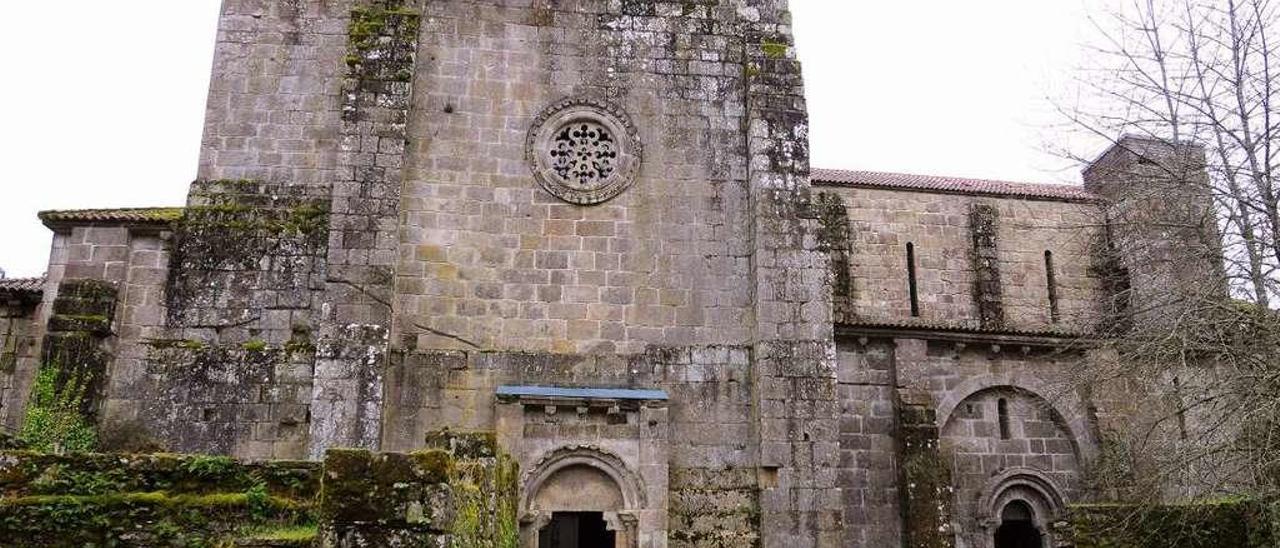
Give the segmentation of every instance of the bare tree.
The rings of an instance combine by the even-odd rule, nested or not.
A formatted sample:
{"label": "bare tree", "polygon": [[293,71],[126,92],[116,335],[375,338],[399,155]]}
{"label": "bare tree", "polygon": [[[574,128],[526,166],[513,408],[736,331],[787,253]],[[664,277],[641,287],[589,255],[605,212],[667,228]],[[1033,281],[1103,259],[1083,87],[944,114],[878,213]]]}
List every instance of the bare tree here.
{"label": "bare tree", "polygon": [[1267,307],[1276,297],[1280,251],[1280,210],[1273,175],[1280,151],[1276,138],[1280,118],[1272,76],[1276,55],[1270,34],[1277,21],[1277,10],[1272,0],[1135,0],[1123,8],[1094,20],[1101,40],[1092,50],[1091,65],[1079,80],[1084,93],[1077,108],[1061,109],[1077,127],[1117,143],[1121,135],[1136,135],[1177,143],[1196,143],[1205,146],[1206,188],[1217,204],[1229,275],[1235,295]]}
{"label": "bare tree", "polygon": [[1228,494],[1271,495],[1280,492],[1280,318],[1272,308],[1280,301],[1280,203],[1274,175],[1280,162],[1280,113],[1273,76],[1280,67],[1271,31],[1280,29],[1277,2],[1270,0],[1134,0],[1094,20],[1100,38],[1079,81],[1083,92],[1070,108],[1059,108],[1077,128],[1131,150],[1138,161],[1115,168],[1130,171],[1100,177],[1117,186],[1109,191],[1108,238],[1099,253],[1099,271],[1117,298],[1107,304],[1096,351],[1079,366],[1079,388],[1093,393],[1105,444],[1093,468],[1093,484],[1104,498],[1162,501]]}

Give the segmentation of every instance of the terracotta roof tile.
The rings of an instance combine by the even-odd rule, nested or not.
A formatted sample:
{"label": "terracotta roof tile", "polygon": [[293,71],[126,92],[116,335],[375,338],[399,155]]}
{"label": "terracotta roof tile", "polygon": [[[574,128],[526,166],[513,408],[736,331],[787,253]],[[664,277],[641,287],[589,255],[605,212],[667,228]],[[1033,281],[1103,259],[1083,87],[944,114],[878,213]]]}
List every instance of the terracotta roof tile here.
{"label": "terracotta roof tile", "polygon": [[41,293],[46,279],[42,277],[40,278],[22,278],[0,279],[0,293]]}
{"label": "terracotta roof tile", "polygon": [[39,218],[48,226],[59,224],[100,223],[145,224],[160,224],[172,222],[178,219],[182,216],[184,209],[177,207],[159,207],[153,208],[86,209],[82,210],[56,210],[39,212]]}
{"label": "terracotta roof tile", "polygon": [[1005,197],[1073,201],[1097,201],[1099,197],[1077,185],[1025,183],[991,180],[865,171],[855,171],[812,169],[811,180],[817,186],[848,186],[914,190],[926,192],[981,195]]}

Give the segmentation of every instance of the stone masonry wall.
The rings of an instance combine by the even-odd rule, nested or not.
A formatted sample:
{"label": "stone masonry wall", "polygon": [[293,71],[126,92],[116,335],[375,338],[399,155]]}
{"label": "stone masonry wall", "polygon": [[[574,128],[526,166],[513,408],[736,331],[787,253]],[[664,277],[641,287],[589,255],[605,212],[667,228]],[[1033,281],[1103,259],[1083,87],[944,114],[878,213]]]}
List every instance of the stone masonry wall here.
{"label": "stone masonry wall", "polygon": [[[634,469],[651,504],[641,504],[638,538],[654,547],[979,546],[989,524],[989,483],[1014,471],[1044,478],[1063,499],[1072,499],[1093,444],[1086,408],[1065,382],[1069,365],[1083,356],[1068,337],[1095,330],[1108,289],[1097,260],[1105,208],[1089,200],[1020,199],[853,187],[809,188],[807,108],[785,0],[284,0],[224,1],[199,170],[185,212],[145,226],[114,222],[56,226],[45,299],[39,310],[0,317],[0,419],[16,429],[42,363],[22,341],[94,339],[81,365],[95,367],[82,410],[112,443],[264,459],[328,458],[335,466],[325,481],[377,476],[324,503],[326,543],[345,545],[470,533],[515,539],[517,462],[534,462],[571,440],[601,449]],[[581,100],[623,117],[642,145],[633,185],[603,203],[581,206],[552,196],[531,171],[531,126],[564,101]],[[670,396],[630,408],[533,406],[494,397],[499,385],[660,389]],[[413,451],[440,442],[439,430],[495,430],[476,476],[457,477],[441,454],[378,456],[365,450]],[[66,309],[94,287],[111,296],[110,312],[82,314]],[[467,513],[434,512],[456,489],[511,497],[467,500]],[[906,244],[914,246],[921,313],[913,318],[907,285]],[[429,483],[398,492],[403,472]],[[509,462],[496,449],[503,440],[517,445]],[[1184,273],[1162,269],[1146,276],[1152,280]]]}
{"label": "stone masonry wall", "polygon": [[255,339],[279,345],[296,337],[296,329],[310,330],[314,322],[311,316],[313,294],[322,287],[327,239],[328,198],[305,186],[265,184],[252,181],[200,181],[193,184],[186,213],[179,226],[173,248],[173,263],[167,291],[168,327],[182,330],[183,337],[211,342],[241,343]]}
{"label": "stone masonry wall", "polygon": [[[977,307],[979,321],[982,328],[989,330],[1002,330],[1005,325],[1005,319],[998,239],[999,216],[997,208],[990,204],[977,203],[970,205],[969,226],[972,242],[970,257],[975,279],[973,298]],[[1054,275],[1045,268],[1046,283]]]}
{"label": "stone masonry wall", "polygon": [[223,2],[206,113],[198,178],[204,180],[239,179],[323,186],[332,181],[337,168],[343,78],[352,0],[289,0],[269,3],[258,0],[230,0]]}
{"label": "stone masonry wall", "polygon": [[[749,338],[750,311],[746,169],[742,132],[745,126],[743,38],[737,9],[728,3],[682,2],[598,2],[537,2],[532,5],[452,1],[428,3],[409,131],[401,256],[397,271],[398,340],[425,348],[474,348],[564,352],[637,353],[650,343],[671,345],[741,343]],[[585,207],[560,202],[535,184],[525,154],[526,136],[536,114],[564,97],[593,96],[615,102],[635,121],[645,152],[636,183],[609,203]]]}
{"label": "stone masonry wall", "polygon": [[[784,3],[596,2],[496,5],[487,2],[433,2],[426,5],[406,160],[393,344],[404,345],[405,365],[412,368],[419,352],[435,367],[452,367],[449,384],[480,386],[456,403],[446,401],[441,411],[388,409],[388,416],[406,418],[387,427],[463,419],[484,421],[489,373],[447,358],[453,366],[444,366],[428,349],[464,350],[494,357],[487,367],[509,370],[520,355],[492,351],[621,354],[635,358],[564,358],[590,374],[538,377],[545,384],[645,386],[623,368],[644,359],[646,348],[757,344],[751,351],[758,366],[738,382],[755,387],[746,394],[752,420],[743,422],[748,439],[727,440],[720,434],[689,447],[673,442],[673,478],[706,478],[725,466],[762,467],[769,491],[760,495],[762,542],[768,546],[798,542],[828,545],[838,539],[839,499],[835,486],[835,363],[830,341],[827,262],[814,235],[816,224],[807,200],[807,122]],[[541,110],[567,97],[591,97],[617,104],[635,123],[645,154],[635,184],[608,203],[586,207],[563,204],[535,185],[524,150],[531,122]],[[711,484],[745,491],[744,504],[752,504],[755,469],[732,468]],[[687,505],[691,525],[735,510]],[[713,540],[705,535],[673,535],[672,539],[700,546]],[[673,396],[674,425],[684,394]],[[404,439],[404,432],[384,432],[384,439]]]}
{"label": "stone masonry wall", "polygon": [[47,452],[86,451],[96,447],[96,436],[108,367],[113,357],[114,341],[112,326],[115,320],[118,297],[116,287],[107,282],[89,279],[65,279],[58,285],[56,298],[50,303],[47,327],[41,340],[38,359],[32,365],[34,376],[29,392],[20,395],[21,425],[18,435],[20,445]]}
{"label": "stone masonry wall", "polygon": [[379,0],[359,3],[352,9],[345,62],[338,168],[334,175],[326,274],[315,373],[310,455],[317,459],[327,446],[377,448],[381,430],[383,381],[390,345],[393,291],[406,134],[422,11],[411,1]]}
{"label": "stone masonry wall", "polygon": [[329,451],[322,462],[283,461],[248,463],[223,456],[160,454],[95,454],[54,455],[23,451],[0,451],[0,536],[8,547],[118,546],[159,547],[163,546],[320,547],[335,548],[377,546],[515,546],[517,542],[518,465],[495,445],[493,433],[437,434],[431,448],[410,454],[392,454],[346,449]]}
{"label": "stone masonry wall", "polygon": [[748,98],[750,171],[755,323],[752,376],[758,424],[753,441],[759,444],[761,476],[777,476],[762,486],[760,507],[762,546],[768,548],[788,546],[843,546],[843,503],[836,473],[839,459],[836,349],[832,334],[832,294],[829,258],[820,242],[819,206],[812,199],[809,186],[808,125],[803,84],[790,33],[790,22],[785,0],[755,0],[743,6],[761,15],[757,20],[747,16],[749,68]]}
{"label": "stone masonry wall", "polygon": [[[1099,210],[1095,204],[1055,201],[980,197],[895,190],[827,187],[821,192],[838,194],[846,204],[854,238],[851,261],[856,322],[893,323],[908,321],[929,325],[981,328],[981,320],[975,299],[975,272],[972,259],[971,208],[979,205],[992,208],[998,221],[995,231],[1002,304],[1006,329],[1025,331],[1090,331],[1097,316],[1101,285],[1090,270],[1094,263],[1092,246],[1101,233]],[[921,313],[919,320],[911,320],[906,269],[906,243],[915,244]],[[1044,251],[1052,251],[1061,320],[1054,322],[1051,313]]]}
{"label": "stone masonry wall", "polygon": [[[88,222],[76,225],[55,225],[53,242],[42,301],[33,333],[43,337],[63,280],[75,278],[104,281],[113,288],[117,296],[114,315],[109,328],[114,336],[112,359],[106,365],[102,396],[98,410],[100,437],[103,429],[114,429],[118,424],[137,423],[138,403],[147,397],[142,370],[143,341],[163,328],[165,313],[164,289],[168,273],[168,241],[171,235],[171,225],[164,221],[142,224]],[[34,384],[39,361],[34,359],[20,364],[13,378],[15,390],[22,395],[6,418],[15,428],[24,415],[23,408]],[[180,214],[180,210],[167,210],[161,218],[170,220]]]}
{"label": "stone masonry wall", "polygon": [[132,341],[137,345],[118,366],[129,368],[118,377],[116,416],[126,429],[132,420],[169,450],[222,453],[255,458],[301,458],[308,448],[316,322],[311,308],[323,286],[330,202],[321,187],[241,181],[199,181],[193,184],[185,214],[175,225],[171,266],[164,291],[164,315]]}
{"label": "stone masonry wall", "polygon": [[842,341],[839,347],[839,399],[841,407],[839,439],[840,447],[839,483],[842,488],[846,542],[850,546],[860,547],[901,546],[903,522],[899,475],[898,442],[899,438],[896,376],[893,340],[868,340],[862,341]]}
{"label": "stone masonry wall", "polygon": [[[1032,469],[1041,472],[1063,490],[1058,494],[1068,500],[1079,501],[1081,478],[1084,469],[1074,440],[1066,429],[1063,418],[1039,396],[1020,391],[1015,387],[998,387],[979,392],[964,399],[940,433],[944,455],[949,458],[954,477],[957,525],[957,532],[964,540],[963,546],[980,547],[989,531],[983,529],[982,520],[986,511],[979,506],[979,500],[988,492],[990,479],[1012,469]],[[1002,437],[998,416],[1001,400],[1006,407],[1009,435],[1007,439]]]}
{"label": "stone masonry wall", "polygon": [[[409,353],[388,372],[388,413],[383,444],[388,449],[418,447],[431,430],[446,427],[467,430],[494,424],[494,390],[500,385],[617,386],[665,388],[671,398],[667,412],[669,424],[670,465],[668,523],[671,546],[707,546],[749,543],[758,539],[758,497],[754,450],[750,443],[753,399],[749,373],[750,353],[748,347],[713,347],[653,348],[637,356],[532,354],[528,353],[445,351]],[[613,439],[628,426],[617,425],[600,430],[606,446],[636,442],[642,438]],[[593,438],[588,425],[576,422],[571,433],[577,438]],[[542,425],[533,421],[529,435],[535,437]],[[636,451],[652,450],[647,444]]]}
{"label": "stone masonry wall", "polygon": [[[954,489],[952,525],[959,547],[982,546],[979,540],[991,532],[981,528],[993,510],[982,505],[1006,486],[993,484],[1002,474],[1025,473],[1048,479],[1050,498],[1042,503],[1034,496],[1029,499],[1042,519],[1062,510],[1060,501],[1078,501],[1080,473],[1095,444],[1087,410],[1070,375],[1077,362],[1088,357],[1083,351],[1067,347],[961,343],[899,339],[895,348],[896,369],[902,393],[931,407],[936,414],[942,463],[949,468]],[[1006,400],[1008,439],[1001,437],[998,400]]]}
{"label": "stone masonry wall", "polygon": [[[1174,145],[1156,140],[1137,137],[1124,137],[1084,172],[1085,187],[1107,198],[1108,202],[1102,213],[1110,224],[1109,237],[1113,264],[1101,264],[1124,278],[1109,281],[1123,292],[1117,307],[1131,316],[1119,319],[1131,325],[1159,330],[1167,325],[1167,318],[1179,316],[1178,308],[1184,300],[1212,299],[1227,294],[1222,262],[1222,245],[1205,168],[1204,148],[1192,145]],[[1133,303],[1127,311],[1125,303]]]}
{"label": "stone masonry wall", "polygon": [[311,411],[313,348],[307,343],[272,345],[254,341],[237,344],[210,344],[195,340],[175,339],[152,339],[148,345],[145,374],[155,382],[150,398],[138,403],[153,438],[160,446],[173,451],[234,455],[258,459],[300,459],[307,455]]}
{"label": "stone masonry wall", "polygon": [[[39,340],[34,334],[38,329],[36,316],[37,302],[29,302],[16,298],[11,300],[6,296],[0,293],[0,432],[12,434],[20,428],[21,417],[20,412],[27,394],[19,390],[16,383],[19,370],[30,370],[39,358]],[[11,409],[15,410],[11,416]]]}
{"label": "stone masonry wall", "polygon": [[[1067,501],[1078,501],[1080,476],[1094,444],[1085,407],[1068,379],[1076,361],[1089,358],[1083,351],[1049,346],[1033,346],[867,336],[842,338],[839,346],[841,419],[839,478],[844,493],[846,524],[854,534],[845,540],[853,546],[893,546],[905,541],[914,546],[951,546],[950,535],[936,536],[936,524],[946,524],[961,546],[983,546],[977,541],[992,531],[982,528],[991,511],[981,501],[994,495],[993,478],[1016,473],[1038,474],[1054,484],[1054,496]],[[1010,439],[1001,438],[997,401],[1005,399]],[[1061,506],[1036,508],[1041,515],[1065,510]],[[950,489],[935,490],[939,481]]]}

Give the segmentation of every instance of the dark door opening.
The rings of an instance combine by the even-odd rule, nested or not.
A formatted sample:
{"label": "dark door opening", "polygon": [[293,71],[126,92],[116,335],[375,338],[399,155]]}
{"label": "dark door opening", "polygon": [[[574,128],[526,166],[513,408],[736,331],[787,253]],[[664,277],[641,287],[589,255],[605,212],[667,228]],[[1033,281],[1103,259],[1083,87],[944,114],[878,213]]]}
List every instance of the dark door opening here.
{"label": "dark door opening", "polygon": [[539,531],[539,548],[614,548],[616,541],[615,533],[609,530],[601,512],[554,512],[550,523]]}
{"label": "dark door opening", "polygon": [[1043,548],[1041,535],[1034,523],[1034,517],[1031,509],[1025,502],[1015,501],[1008,504],[1002,512],[1001,523],[995,534],[995,548]]}

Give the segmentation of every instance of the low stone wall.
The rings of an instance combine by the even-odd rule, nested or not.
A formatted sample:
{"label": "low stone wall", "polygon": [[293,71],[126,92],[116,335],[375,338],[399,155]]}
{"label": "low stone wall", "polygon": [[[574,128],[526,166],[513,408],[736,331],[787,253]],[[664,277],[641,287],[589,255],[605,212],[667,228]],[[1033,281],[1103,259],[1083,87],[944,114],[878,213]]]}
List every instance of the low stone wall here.
{"label": "low stone wall", "polygon": [[341,449],[329,451],[326,456],[320,511],[321,545],[346,548],[393,546],[450,546],[462,548],[516,547],[520,530],[517,521],[518,489],[518,467],[512,459],[497,451],[493,435],[452,435],[445,433],[428,436],[428,442],[435,448],[410,454],[377,454],[362,450]]}
{"label": "low stone wall", "polygon": [[428,440],[431,449],[410,454],[377,454],[362,450],[331,450],[322,463],[283,461],[246,464],[227,457],[164,454],[148,455],[81,454],[61,456],[20,451],[0,452],[0,538],[5,546],[32,547],[109,546],[313,546],[336,547],[411,546],[514,547],[518,541],[517,506],[517,467],[512,459],[497,451],[493,434],[435,435]]}
{"label": "low stone wall", "polygon": [[1069,517],[1071,542],[1075,548],[1270,548],[1277,545],[1278,535],[1276,518],[1277,504],[1253,500],[1239,499],[1207,503],[1145,507],[1110,504],[1076,505],[1071,508]]}
{"label": "low stone wall", "polygon": [[50,547],[95,545],[161,546],[213,544],[224,540],[252,538],[256,534],[313,523],[313,503],[319,493],[321,463],[291,462],[245,464],[226,457],[207,456],[82,454],[63,456],[24,452],[0,452],[0,537],[15,546]]}

